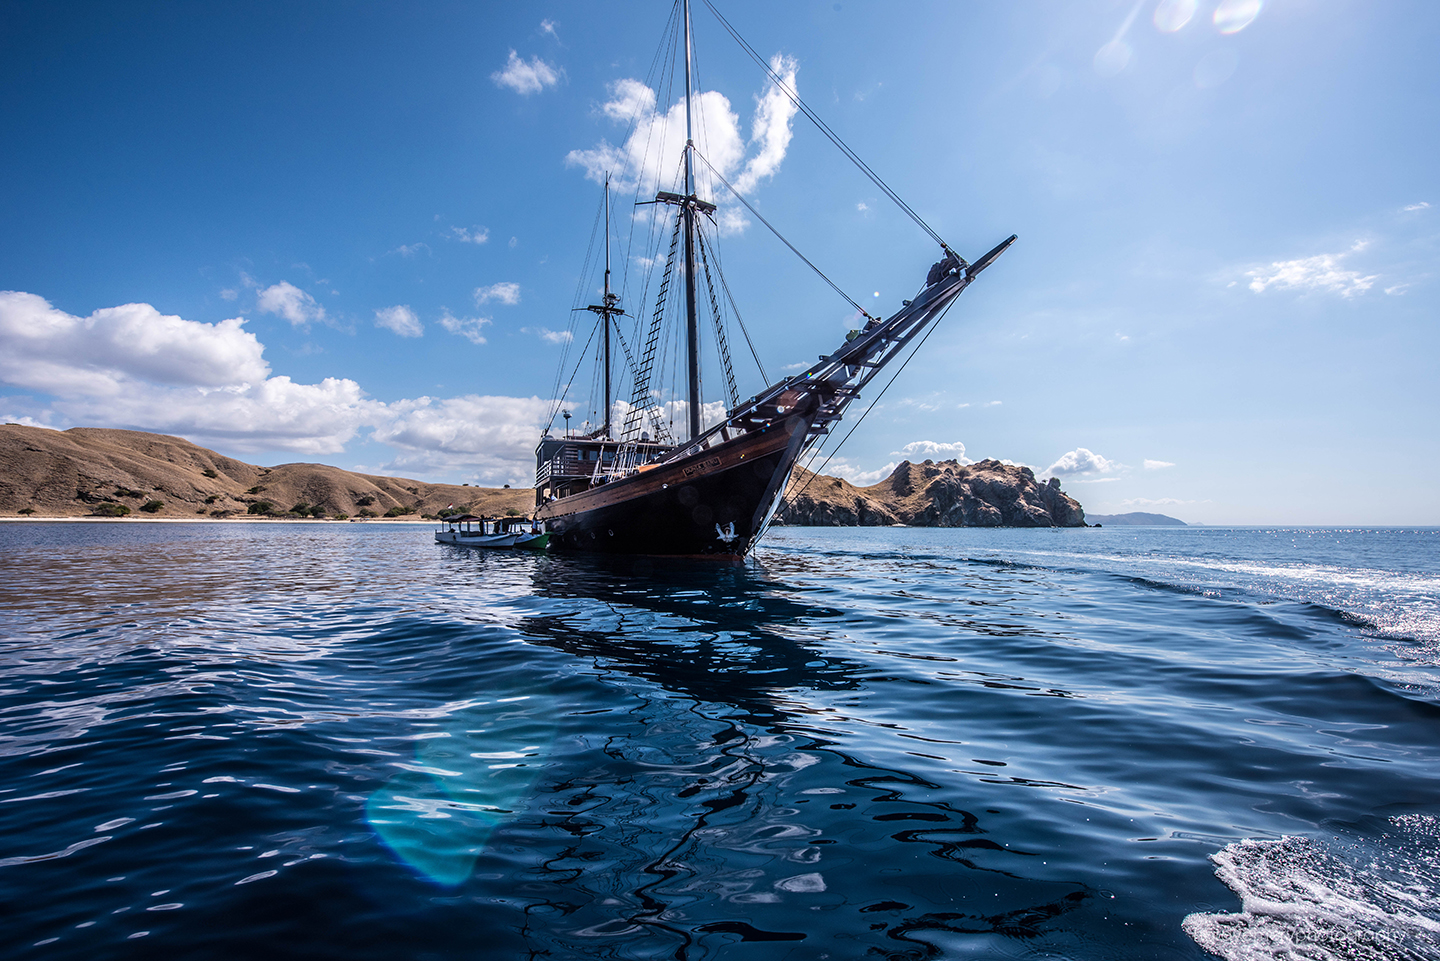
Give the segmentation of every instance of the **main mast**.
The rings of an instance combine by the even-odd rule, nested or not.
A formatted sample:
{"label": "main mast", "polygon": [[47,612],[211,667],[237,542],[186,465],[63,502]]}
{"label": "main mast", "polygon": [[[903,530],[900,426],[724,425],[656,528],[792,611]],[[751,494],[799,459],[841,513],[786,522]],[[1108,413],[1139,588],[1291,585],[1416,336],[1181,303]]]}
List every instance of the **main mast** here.
{"label": "main mast", "polygon": [[696,304],[697,290],[695,273],[697,213],[713,214],[716,208],[714,204],[699,200],[696,194],[693,158],[694,148],[692,112],[690,0],[683,0],[685,39],[685,107],[687,139],[684,154],[685,194],[663,191],[657,193],[657,202],[679,206],[684,236],[683,257],[687,345],[687,390],[689,439],[698,438],[701,432],[700,359],[699,330]]}
{"label": "main mast", "polygon": [[685,60],[685,86],[686,142],[684,160],[686,202],[681,206],[684,220],[684,281],[687,341],[687,372],[689,437],[692,441],[701,434],[701,417],[699,336],[696,302],[695,257],[695,208],[696,196],[693,165],[694,142],[692,128],[691,33],[690,1],[684,0]]}

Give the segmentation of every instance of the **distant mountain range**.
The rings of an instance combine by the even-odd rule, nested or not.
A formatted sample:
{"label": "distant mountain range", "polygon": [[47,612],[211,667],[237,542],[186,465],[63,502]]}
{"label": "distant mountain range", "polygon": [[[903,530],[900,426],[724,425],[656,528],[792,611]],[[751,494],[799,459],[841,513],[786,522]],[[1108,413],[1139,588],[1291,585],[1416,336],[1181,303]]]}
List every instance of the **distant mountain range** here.
{"label": "distant mountain range", "polygon": [[1096,514],[1088,515],[1087,520],[1092,525],[1117,526],[1189,526],[1183,521],[1163,514],[1140,512],[1131,512],[1126,514],[1104,515]]}

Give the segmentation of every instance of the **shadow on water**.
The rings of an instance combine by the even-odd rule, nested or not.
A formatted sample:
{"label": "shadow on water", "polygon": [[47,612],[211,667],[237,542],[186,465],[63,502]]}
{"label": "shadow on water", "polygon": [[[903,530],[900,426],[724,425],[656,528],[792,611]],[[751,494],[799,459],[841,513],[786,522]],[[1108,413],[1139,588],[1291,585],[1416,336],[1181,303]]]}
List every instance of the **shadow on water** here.
{"label": "shadow on water", "polygon": [[[777,691],[855,689],[865,665],[821,651],[825,623],[843,617],[843,611],[808,602],[802,589],[777,582],[753,565],[720,565],[668,560],[662,567],[649,559],[566,556],[546,559],[533,573],[534,596],[557,602],[547,614],[522,619],[518,629],[529,639],[579,657],[602,660],[607,666],[701,701],[722,703],[745,710],[755,719],[785,720],[772,695]],[[563,610],[565,601],[578,602],[570,611]]]}

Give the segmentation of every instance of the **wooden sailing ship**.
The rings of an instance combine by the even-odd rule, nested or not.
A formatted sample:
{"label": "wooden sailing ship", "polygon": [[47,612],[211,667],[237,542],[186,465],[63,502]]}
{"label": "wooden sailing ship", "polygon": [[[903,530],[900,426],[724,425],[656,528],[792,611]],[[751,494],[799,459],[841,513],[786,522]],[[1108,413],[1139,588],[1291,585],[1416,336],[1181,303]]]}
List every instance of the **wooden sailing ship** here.
{"label": "wooden sailing ship", "polygon": [[[809,369],[771,384],[745,401],[737,400],[722,326],[715,324],[730,395],[724,418],[706,429],[701,423],[699,278],[710,279],[711,263],[701,225],[717,208],[697,195],[692,117],[690,0],[683,0],[686,139],[683,156],[683,192],[658,191],[653,202],[674,208],[674,226],[659,297],[647,339],[631,369],[634,390],[622,430],[612,424],[611,344],[617,318],[626,315],[610,284],[609,182],[606,186],[605,284],[601,302],[582,308],[597,315],[603,376],[603,424],[579,435],[545,433],[537,449],[536,517],[549,533],[551,548],[619,554],[742,558],[768,527],[799,459],[825,436],[878,373],[934,324],[964,289],[1016,239],[1013,235],[976,260],[968,263],[941,241],[942,259],[932,266],[920,291],[889,318],[873,317],[854,304],[867,321]],[[650,400],[655,345],[677,259],[684,305],[687,432],[683,439],[673,439]],[[719,305],[712,284],[708,298],[718,317]]]}

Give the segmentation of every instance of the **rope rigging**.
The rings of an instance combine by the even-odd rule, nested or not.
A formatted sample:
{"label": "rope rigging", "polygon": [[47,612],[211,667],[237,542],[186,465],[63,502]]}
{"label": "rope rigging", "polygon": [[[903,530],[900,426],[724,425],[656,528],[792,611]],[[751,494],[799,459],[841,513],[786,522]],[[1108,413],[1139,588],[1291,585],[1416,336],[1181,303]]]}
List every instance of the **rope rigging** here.
{"label": "rope rigging", "polygon": [[708,170],[758,219],[788,248],[809,267],[828,285],[863,316],[872,317],[869,313],[826,275],[791,243],[741,194],[735,189],[703,155],[696,151],[695,156],[699,158]]}
{"label": "rope rigging", "polygon": [[938,327],[953,305],[953,300],[935,320],[871,403],[863,410],[847,432],[829,453],[817,470],[810,467],[819,456],[824,446],[817,447],[804,468],[810,475],[805,483],[793,496],[782,492],[779,505],[756,537],[757,541],[770,529],[775,519],[789,506],[797,502],[809,487],[840,451],[853,433],[860,427],[870,412],[878,406],[879,402]]}
{"label": "rope rigging", "polygon": [[947,252],[951,249],[941,236],[928,225],[888,184],[815,113],[752,46],[743,37],[715,7],[711,0],[703,0],[706,6],[730,35],[770,78],[777,88],[869,179],[891,200]]}

